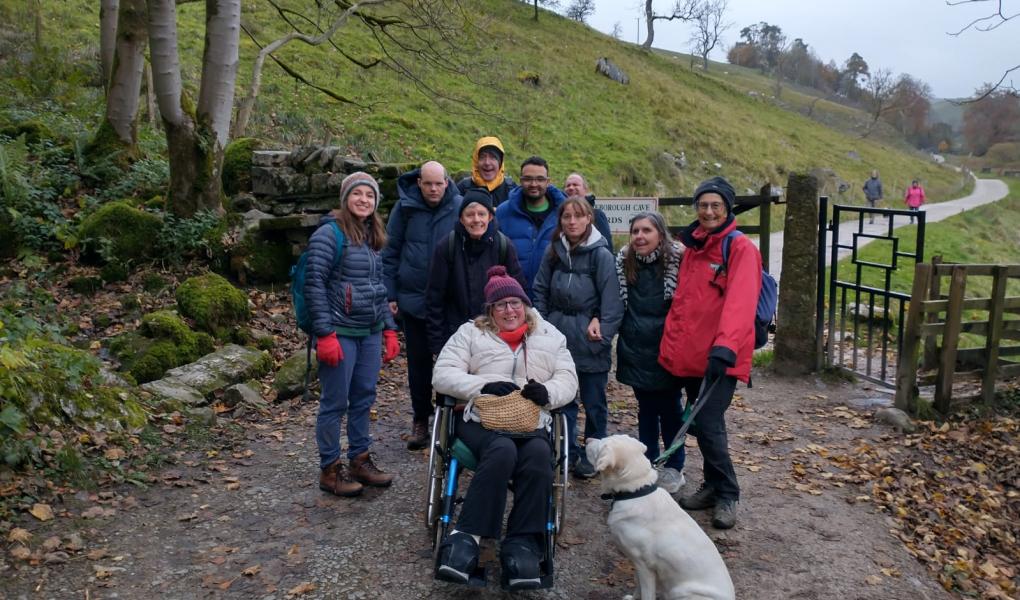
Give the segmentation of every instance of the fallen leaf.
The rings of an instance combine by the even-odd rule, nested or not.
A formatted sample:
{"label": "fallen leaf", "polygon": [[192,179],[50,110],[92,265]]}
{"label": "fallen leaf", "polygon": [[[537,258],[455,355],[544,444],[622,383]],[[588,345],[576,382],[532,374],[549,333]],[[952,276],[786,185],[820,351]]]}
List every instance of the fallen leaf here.
{"label": "fallen leaf", "polygon": [[57,551],[59,552],[53,552],[47,553],[43,556],[43,560],[45,564],[61,564],[65,563],[70,559],[69,555],[65,552]]}
{"label": "fallen leaf", "polygon": [[260,565],[256,564],[251,566],[247,568],[242,571],[242,575],[251,577],[257,574],[261,569]]}
{"label": "fallen leaf", "polygon": [[870,575],[865,578],[865,582],[871,585],[880,585],[882,582],[882,578],[877,575]]}
{"label": "fallen leaf", "polygon": [[59,537],[55,536],[51,536],[42,542],[42,547],[45,551],[50,552],[60,547],[61,541]]}
{"label": "fallen leaf", "polygon": [[181,522],[190,521],[196,519],[198,516],[197,512],[193,512],[191,513],[185,514],[177,516],[177,520]]}
{"label": "fallen leaf", "polygon": [[48,504],[36,503],[29,512],[36,518],[41,521],[47,521],[53,519],[54,515],[52,509]]}
{"label": "fallen leaf", "polygon": [[121,460],[126,456],[126,452],[121,448],[117,447],[113,447],[108,449],[104,453],[104,457],[108,460]]}
{"label": "fallen leaf", "polygon": [[98,548],[87,552],[86,557],[90,560],[98,560],[107,556],[108,552],[105,548]]}
{"label": "fallen leaf", "polygon": [[10,549],[10,553],[13,558],[20,560],[28,560],[32,554],[30,550],[26,546],[17,545]]}
{"label": "fallen leaf", "polygon": [[7,538],[9,542],[15,542],[25,544],[32,538],[32,534],[24,528],[14,528],[9,533]]}
{"label": "fallen leaf", "polygon": [[308,582],[304,582],[292,588],[287,592],[286,596],[291,597],[299,595],[303,595],[310,592],[315,590],[316,586],[312,583]]}

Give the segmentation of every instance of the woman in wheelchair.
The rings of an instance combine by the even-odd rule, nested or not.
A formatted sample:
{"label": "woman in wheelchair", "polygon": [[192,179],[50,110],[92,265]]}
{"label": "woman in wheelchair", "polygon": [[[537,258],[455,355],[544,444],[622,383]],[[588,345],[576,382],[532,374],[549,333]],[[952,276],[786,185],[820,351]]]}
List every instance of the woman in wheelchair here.
{"label": "woman in wheelchair", "polygon": [[[567,405],[576,395],[578,380],[564,336],[536,312],[518,281],[508,276],[504,266],[492,266],[485,289],[485,314],[460,326],[443,348],[434,367],[433,386],[437,392],[467,402],[462,419],[456,419],[455,434],[477,457],[477,468],[469,486],[455,527],[440,545],[437,576],[448,581],[467,583],[478,565],[480,538],[498,538],[501,532],[508,485],[512,479],[514,499],[500,553],[503,580],[511,590],[540,587],[540,570],[547,524],[546,519],[553,479],[552,450],[548,432],[553,419],[549,411]],[[529,402],[540,407],[533,430],[512,434],[484,427],[493,408],[481,409],[475,401],[481,396],[505,397],[505,402]]]}

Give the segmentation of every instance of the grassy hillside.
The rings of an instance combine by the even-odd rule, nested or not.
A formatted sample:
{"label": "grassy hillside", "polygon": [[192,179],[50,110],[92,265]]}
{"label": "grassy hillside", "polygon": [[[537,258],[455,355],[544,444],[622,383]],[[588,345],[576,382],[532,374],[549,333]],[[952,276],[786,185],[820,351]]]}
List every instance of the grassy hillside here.
{"label": "grassy hillside", "polygon": [[[340,144],[360,153],[371,152],[385,160],[438,158],[454,171],[467,168],[471,147],[479,135],[498,134],[506,144],[508,170],[514,174],[521,160],[534,153],[547,157],[556,183],[574,169],[587,173],[599,195],[687,195],[703,178],[720,173],[730,178],[739,190],[756,190],[767,181],[783,186],[788,172],[823,168],[850,185],[842,200],[860,200],[859,186],[871,168],[880,168],[885,183],[895,189],[919,177],[934,200],[959,196],[961,178],[901,148],[829,129],[800,114],[807,97],[791,89],[781,98],[795,110],[786,110],[752,90],[768,89],[769,81],[733,68],[730,75],[692,73],[685,58],[646,52],[546,11],[535,24],[528,6],[503,0],[463,0],[480,30],[464,29],[463,40],[479,70],[469,78],[438,71],[428,72],[428,82],[435,88],[464,96],[488,114],[476,114],[459,104],[438,105],[382,66],[367,71],[354,66],[330,46],[287,45],[276,55],[317,84],[346,95],[362,105],[343,104],[295,81],[270,61],[266,64],[263,89],[250,132],[284,148],[307,142]],[[61,123],[62,132],[86,132],[94,128],[102,109],[96,69],[98,46],[98,4],[91,0],[71,0],[43,3],[43,34],[46,56],[27,66],[16,59],[31,51],[32,21],[22,1],[0,0],[0,15],[10,28],[2,31],[4,77],[0,78],[0,122],[38,116]],[[196,89],[202,45],[203,3],[180,5],[181,49],[187,84]],[[243,21],[264,45],[288,31],[269,5],[257,0],[243,3]],[[366,32],[350,25],[335,36],[337,44],[361,59],[378,55]],[[602,55],[610,58],[631,76],[631,85],[620,85],[595,73],[593,64]],[[243,33],[238,95],[250,80],[256,47]],[[285,0],[282,4],[314,16],[311,0]],[[686,155],[687,167],[680,170],[662,154]],[[158,132],[142,131],[152,150],[160,148]],[[520,82],[524,75],[538,76],[538,86]],[[852,110],[833,104],[833,114]]]}

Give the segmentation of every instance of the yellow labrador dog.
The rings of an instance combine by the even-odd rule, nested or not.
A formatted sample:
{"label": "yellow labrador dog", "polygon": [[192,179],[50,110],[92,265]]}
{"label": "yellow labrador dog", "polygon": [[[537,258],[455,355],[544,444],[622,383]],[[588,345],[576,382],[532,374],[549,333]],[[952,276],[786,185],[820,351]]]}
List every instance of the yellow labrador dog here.
{"label": "yellow labrador dog", "polygon": [[614,500],[608,516],[608,525],[615,542],[635,565],[641,600],[655,600],[657,589],[662,589],[662,597],[668,600],[734,600],[734,588],[726,566],[713,543],[696,523],[673,499],[666,491],[656,487],[657,473],[644,455],[646,448],[640,441],[626,435],[615,435],[602,439],[588,439],[586,451],[588,459],[600,475],[605,497]]}

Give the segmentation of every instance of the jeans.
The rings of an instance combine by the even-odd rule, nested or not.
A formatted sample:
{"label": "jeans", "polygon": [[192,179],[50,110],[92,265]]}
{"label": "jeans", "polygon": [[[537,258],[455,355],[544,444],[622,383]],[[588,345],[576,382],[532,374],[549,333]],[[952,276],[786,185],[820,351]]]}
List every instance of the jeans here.
{"label": "jeans", "polygon": [[[909,210],[913,212],[917,212],[919,211],[919,207],[908,207]],[[912,214],[910,217],[910,223],[914,223],[914,217]]]}
{"label": "jeans", "polygon": [[[659,443],[660,430],[664,449],[668,449],[682,425],[683,410],[682,397],[683,388],[674,388],[663,390],[647,390],[634,388],[634,393],[638,403],[638,438],[646,447],[645,457],[653,462],[660,456]],[[685,460],[685,448],[682,446],[667,459],[663,466],[682,471]]]}
{"label": "jeans", "polygon": [[[705,484],[715,489],[718,500],[739,500],[739,489],[734,468],[729,454],[727,433],[725,423],[725,412],[731,403],[737,380],[732,376],[724,376],[717,383],[703,408],[698,413],[689,431],[697,438],[704,464],[703,471]],[[702,378],[680,378],[680,382],[686,390],[699,389]],[[689,392],[688,401],[693,402]]]}
{"label": "jeans", "polygon": [[369,433],[370,409],[376,399],[376,386],[381,365],[382,339],[381,333],[374,333],[365,337],[353,338],[338,336],[344,357],[337,366],[329,366],[320,361],[318,367],[318,375],[321,387],[321,393],[316,424],[316,437],[320,458],[320,467],[324,468],[340,458],[340,421],[347,414],[348,459],[353,458],[368,450],[373,440]]}
{"label": "jeans", "polygon": [[431,382],[433,365],[432,353],[429,348],[426,321],[403,313],[402,318],[406,344],[408,379],[409,392],[412,406],[414,422],[427,422],[433,411]]}
{"label": "jeans", "polygon": [[505,437],[482,427],[479,423],[458,418],[455,425],[457,437],[469,447],[478,459],[477,469],[468,487],[456,528],[460,531],[489,538],[499,538],[506,504],[508,483],[513,480],[513,506],[507,521],[506,537],[545,533],[549,494],[553,483],[552,450],[547,436],[543,430],[536,437],[524,438]]}
{"label": "jeans", "polygon": [[[581,402],[584,406],[586,418],[584,435],[585,439],[600,439],[606,437],[607,433],[608,408],[606,394],[606,388],[608,381],[608,372],[592,373],[584,373],[577,373],[579,384],[579,394]],[[579,406],[575,400],[563,408],[563,412],[567,419],[570,448],[570,455],[574,457],[580,457],[580,447],[577,442],[576,428]]]}

